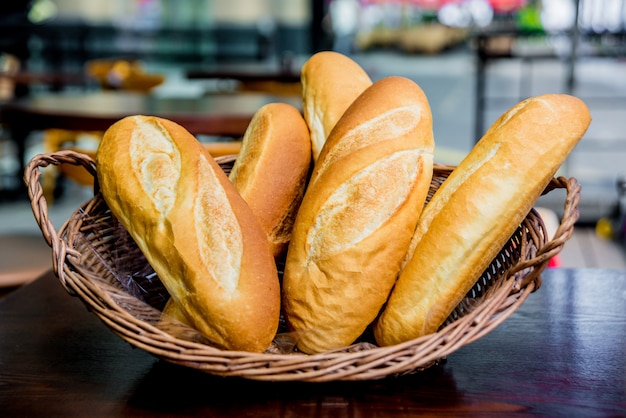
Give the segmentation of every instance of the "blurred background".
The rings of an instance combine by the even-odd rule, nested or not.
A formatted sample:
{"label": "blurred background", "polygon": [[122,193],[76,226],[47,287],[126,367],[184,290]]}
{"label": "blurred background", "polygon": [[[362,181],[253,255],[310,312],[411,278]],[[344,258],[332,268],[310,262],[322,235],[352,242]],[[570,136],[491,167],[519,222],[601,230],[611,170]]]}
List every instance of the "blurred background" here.
{"label": "blurred background", "polygon": [[[280,0],[134,0],[13,0],[0,2],[0,52],[17,60],[20,70],[40,74],[88,74],[83,83],[52,84],[43,82],[9,86],[0,76],[0,89],[5,88],[3,101],[61,90],[68,92],[120,87],[131,72],[139,73],[149,85],[150,94],[162,97],[199,97],[236,89],[236,80],[188,77],[190,71],[222,65],[238,66],[265,65],[297,74],[302,63],[313,53],[323,50],[334,50],[351,56],[376,80],[389,75],[401,75],[415,80],[426,92],[433,111],[437,162],[457,164],[492,122],[507,109],[526,97],[546,93],[571,93],[586,101],[594,117],[591,128],[564,166],[560,174],[577,177],[583,186],[580,224],[593,227],[597,235],[624,243],[624,196],[626,172],[626,0]],[[16,202],[0,201],[1,225],[5,231],[19,226]],[[4,137],[0,142],[0,173],[12,170],[15,164],[11,141]],[[107,67],[99,75],[92,69],[104,60],[134,64],[116,72]],[[563,195],[551,194],[540,202],[558,214],[563,204]],[[28,158],[41,150],[41,136],[33,134],[28,143]],[[67,201],[75,208],[71,193],[54,204],[58,206]],[[4,188],[9,180],[3,175]],[[3,66],[10,66],[5,56]]]}

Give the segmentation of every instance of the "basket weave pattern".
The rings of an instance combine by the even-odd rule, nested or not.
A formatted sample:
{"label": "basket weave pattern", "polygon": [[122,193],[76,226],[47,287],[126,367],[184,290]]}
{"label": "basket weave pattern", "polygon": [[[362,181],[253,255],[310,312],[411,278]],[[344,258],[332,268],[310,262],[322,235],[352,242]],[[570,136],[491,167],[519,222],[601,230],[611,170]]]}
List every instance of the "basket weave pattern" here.
{"label": "basket weave pattern", "polygon": [[[138,248],[128,234],[115,220],[101,196],[97,194],[75,211],[57,233],[48,217],[47,206],[40,182],[40,169],[49,165],[68,164],[82,166],[95,177],[96,167],[90,157],[71,151],[34,156],[26,170],[25,176],[34,215],[48,244],[52,247],[54,272],[68,293],[77,297],[116,334],[130,344],[166,361],[218,375],[235,376],[258,380],[318,382],[340,380],[370,380],[416,372],[431,366],[463,346],[484,336],[510,316],[541,283],[540,273],[546,266],[550,258],[556,256],[571,236],[578,217],[580,186],[576,180],[561,177],[553,179],[546,190],[565,189],[564,215],[554,236],[549,238],[542,220],[535,210],[531,211],[461,303],[438,332],[394,346],[378,347],[366,335],[354,345],[337,350],[311,355],[288,351],[292,344],[289,334],[280,329],[270,350],[263,354],[221,350],[210,345],[198,332],[161,314],[161,310],[168,296]],[[436,163],[428,200],[455,167]],[[232,166],[234,156],[216,159],[227,173]]]}

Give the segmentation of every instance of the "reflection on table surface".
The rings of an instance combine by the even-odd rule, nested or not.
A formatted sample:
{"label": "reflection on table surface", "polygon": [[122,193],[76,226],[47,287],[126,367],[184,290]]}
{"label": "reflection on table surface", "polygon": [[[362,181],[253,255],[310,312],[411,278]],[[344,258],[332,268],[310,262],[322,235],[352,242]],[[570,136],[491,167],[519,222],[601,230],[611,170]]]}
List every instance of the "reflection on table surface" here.
{"label": "reflection on table surface", "polygon": [[133,349],[110,331],[76,299],[68,296],[51,272],[0,301],[0,380],[0,401],[7,416],[80,416],[86,413],[95,416],[324,416],[414,416],[418,414],[443,415],[502,416],[625,416],[626,406],[626,271],[590,269],[554,269],[544,272],[542,287],[528,298],[521,308],[490,334],[450,355],[442,364],[412,375],[367,382],[337,382],[320,384],[259,382],[213,376],[160,361],[138,349]]}

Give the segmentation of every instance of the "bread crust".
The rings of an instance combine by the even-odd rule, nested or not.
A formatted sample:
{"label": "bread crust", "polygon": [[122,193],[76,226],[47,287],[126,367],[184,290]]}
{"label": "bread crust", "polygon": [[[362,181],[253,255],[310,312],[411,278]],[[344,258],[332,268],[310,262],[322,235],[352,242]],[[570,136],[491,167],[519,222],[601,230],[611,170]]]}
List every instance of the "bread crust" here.
{"label": "bread crust", "polygon": [[183,127],[165,119],[139,115],[122,119],[107,130],[99,146],[96,158],[99,182],[103,196],[113,214],[129,232],[189,322],[217,346],[225,349],[260,352],[268,349],[277,331],[280,308],[280,292],[276,268],[265,234],[255,216],[224,173],[203,146]]}
{"label": "bread crust", "polygon": [[373,84],[351,105],[332,132],[315,166],[297,218],[288,251],[283,282],[283,306],[287,323],[296,336],[298,349],[309,354],[349,345],[357,339],[374,319],[385,301],[395,279],[425,199],[432,176],[433,140],[431,111],[424,93],[416,83],[401,77],[390,77]]}
{"label": "bread crust", "polygon": [[436,331],[475,283],[531,209],[546,186],[586,131],[591,121],[589,111],[583,102],[573,96],[550,94],[524,100],[506,112],[496,121],[437,191],[422,213],[402,271],[383,312],[374,327],[376,342],[383,346],[401,343]]}
{"label": "bread crust", "polygon": [[306,187],[311,161],[311,142],[309,130],[303,117],[296,107],[283,103],[271,103],[260,108],[255,114],[243,138],[241,151],[229,176],[236,188],[258,218],[268,237],[273,255],[277,258],[283,254],[290,239],[295,217]]}
{"label": "bread crust", "polygon": [[331,51],[321,51],[312,56],[302,65],[301,76],[304,117],[311,133],[313,160],[317,160],[325,142],[333,128],[346,110],[363,91],[372,85],[370,77],[358,63],[343,54]]}

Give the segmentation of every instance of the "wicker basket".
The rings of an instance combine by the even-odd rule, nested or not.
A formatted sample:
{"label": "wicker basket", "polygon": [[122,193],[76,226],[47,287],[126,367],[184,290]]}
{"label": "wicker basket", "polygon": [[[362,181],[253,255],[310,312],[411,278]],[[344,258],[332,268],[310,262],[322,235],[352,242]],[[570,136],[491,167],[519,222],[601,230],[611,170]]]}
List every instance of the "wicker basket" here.
{"label": "wicker basket", "polygon": [[[340,380],[369,380],[417,372],[433,365],[461,347],[484,336],[510,316],[541,283],[540,274],[551,258],[559,253],[567,239],[571,237],[578,214],[580,187],[575,179],[554,178],[545,192],[558,188],[567,190],[562,221],[552,239],[548,239],[543,221],[535,210],[531,211],[502,250],[445,324],[436,333],[390,347],[377,347],[367,335],[350,347],[314,355],[284,351],[289,348],[288,334],[277,333],[274,349],[262,354],[221,350],[211,346],[194,330],[161,315],[160,308],[167,297],[157,280],[148,280],[149,289],[139,281],[143,278],[153,278],[154,273],[130,237],[111,215],[101,196],[97,194],[74,212],[57,233],[49,220],[46,203],[40,183],[40,169],[49,165],[71,164],[85,167],[95,177],[96,166],[88,156],[69,151],[35,156],[26,169],[25,176],[34,215],[48,244],[52,247],[54,272],[68,293],[81,299],[113,332],[133,346],[142,349],[163,360],[217,375],[242,377],[255,380],[316,382]],[[436,165],[429,197],[448,176],[453,166]],[[223,157],[217,161],[228,172],[235,157]],[[140,292],[124,283],[128,277],[139,284]]]}

